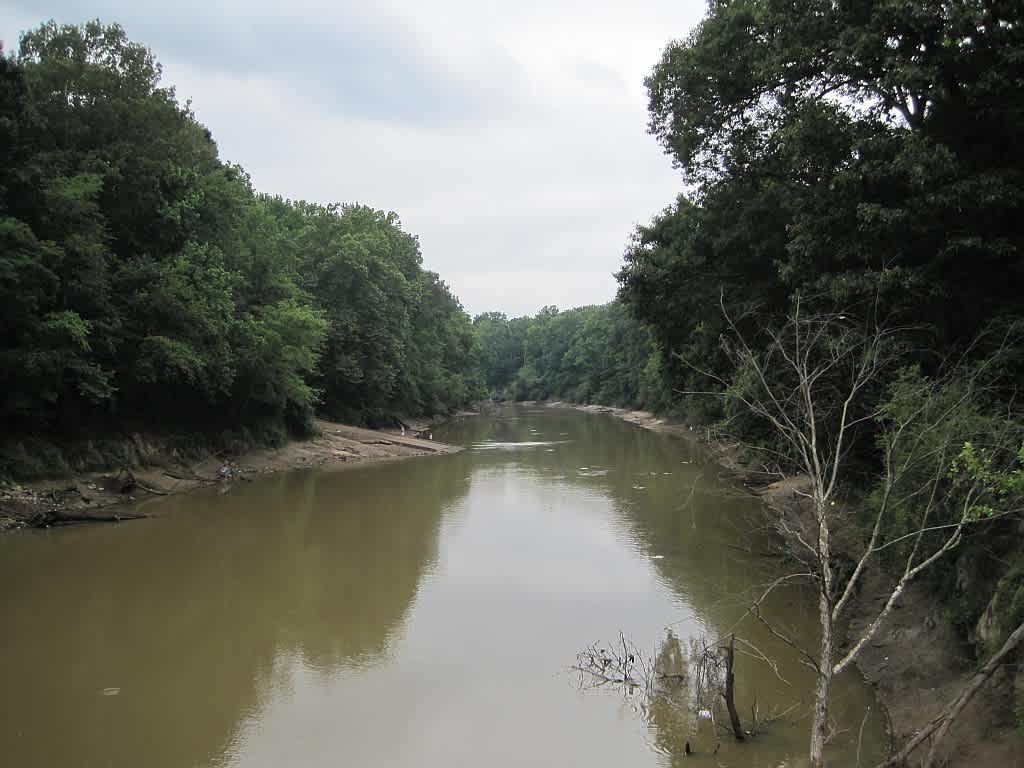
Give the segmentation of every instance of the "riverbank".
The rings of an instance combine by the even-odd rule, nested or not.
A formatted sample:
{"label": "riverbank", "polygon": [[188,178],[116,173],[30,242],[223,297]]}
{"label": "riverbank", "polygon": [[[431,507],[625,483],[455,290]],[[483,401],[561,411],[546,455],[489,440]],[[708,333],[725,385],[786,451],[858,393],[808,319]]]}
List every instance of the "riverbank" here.
{"label": "riverbank", "polygon": [[[912,583],[859,656],[855,665],[875,690],[879,703],[886,711],[892,746],[899,746],[930,722],[957,694],[978,666],[971,646],[960,641],[946,616],[944,598],[919,580]],[[997,672],[961,713],[941,748],[937,765],[984,765],[1017,766],[1024,758],[1024,730],[1018,726],[1014,705],[1014,688],[1024,692],[1024,679],[1012,665]],[[709,431],[661,418],[649,412],[598,405],[585,405],[556,401],[542,404],[610,415],[643,428],[701,443],[713,461],[736,475],[738,481],[780,513],[793,514],[801,500],[797,492],[807,485],[804,477],[783,477],[758,464],[739,445],[715,438]],[[870,569],[852,605],[848,633],[855,636],[873,620],[889,593],[890,585],[877,569]]]}
{"label": "riverbank", "polygon": [[186,463],[167,458],[146,466],[116,467],[106,471],[81,473],[50,480],[0,486],[0,531],[18,528],[130,520],[146,516],[135,511],[136,502],[151,497],[183,493],[201,487],[247,481],[258,475],[276,472],[322,467],[338,467],[436,454],[454,453],[461,449],[429,439],[430,422],[413,423],[405,430],[372,430],[325,421],[317,421],[318,434],[308,439],[290,442],[281,447],[256,449],[233,456],[222,454],[212,455],[198,462]]}

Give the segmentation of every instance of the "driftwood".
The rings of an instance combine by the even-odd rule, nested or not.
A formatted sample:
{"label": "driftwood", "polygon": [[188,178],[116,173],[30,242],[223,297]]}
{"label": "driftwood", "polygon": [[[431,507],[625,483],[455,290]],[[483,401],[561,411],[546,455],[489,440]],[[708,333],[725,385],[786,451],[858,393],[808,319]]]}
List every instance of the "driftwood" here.
{"label": "driftwood", "polygon": [[194,472],[190,474],[177,474],[168,470],[164,470],[162,474],[176,480],[206,482],[213,482],[208,478],[202,477]]}
{"label": "driftwood", "polygon": [[725,658],[725,682],[722,694],[725,700],[733,733],[737,741],[745,741],[744,733],[735,704],[734,691],[734,668],[735,646],[735,635],[730,635],[728,644],[723,647]]}
{"label": "driftwood", "polygon": [[158,496],[163,496],[172,495],[172,492],[160,490],[136,480],[137,487],[146,493]]}
{"label": "driftwood", "polygon": [[34,527],[44,527],[91,523],[112,523],[147,518],[147,514],[135,512],[120,514],[79,514],[57,510],[53,510],[39,514],[29,522]]}

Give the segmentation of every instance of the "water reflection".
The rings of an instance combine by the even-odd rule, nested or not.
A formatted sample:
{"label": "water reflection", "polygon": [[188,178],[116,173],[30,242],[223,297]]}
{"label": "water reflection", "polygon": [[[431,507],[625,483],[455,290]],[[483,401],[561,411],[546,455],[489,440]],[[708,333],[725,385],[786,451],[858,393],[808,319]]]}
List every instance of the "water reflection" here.
{"label": "water reflection", "polygon": [[[765,738],[740,747],[727,741],[711,761],[712,735],[668,700],[645,707],[615,691],[580,693],[566,669],[584,645],[615,638],[622,629],[655,654],[669,624],[684,646],[693,635],[725,633],[741,617],[751,588],[777,573],[778,563],[743,550],[759,551],[756,501],[722,481],[691,445],[602,416],[546,409],[512,409],[492,418],[468,418],[433,431],[436,438],[469,446],[460,454],[384,465],[263,478],[222,496],[214,492],[162,500],[150,508],[159,518],[116,527],[28,533],[0,538],[0,738],[7,764],[22,766],[184,766],[489,765],[663,766],[680,764],[687,739],[707,765],[774,766],[806,751],[806,723],[782,723]],[[809,676],[794,657],[754,625],[736,630],[778,658],[787,686],[763,665],[742,657],[737,666],[740,711],[806,702]],[[846,749],[870,695],[850,676],[835,688]],[[790,589],[771,605],[797,635],[813,644],[815,629],[806,596]],[[880,724],[872,718],[865,731],[874,740]]]}
{"label": "water reflection", "polygon": [[[266,698],[287,694],[291,681],[274,658],[293,658],[324,675],[383,659],[416,595],[420,578],[436,559],[438,530],[443,509],[467,490],[462,472],[437,473],[425,462],[402,464],[400,483],[394,467],[373,467],[353,481],[348,472],[304,473],[263,478],[223,496],[210,492],[168,499],[150,508],[159,519],[111,528],[36,532],[0,540],[0,594],[4,631],[0,633],[0,674],[6,691],[0,697],[0,736],[7,764],[22,766],[76,765],[171,766],[215,765],[231,757],[240,722],[257,716]],[[104,689],[117,687],[118,695],[103,695]],[[167,735],[155,744],[155,730]]]}
{"label": "water reflection", "polygon": [[[766,721],[784,712],[785,718],[764,726],[771,735],[742,746],[723,740],[715,759],[742,761],[742,765],[776,765],[806,751],[814,673],[794,651],[746,613],[751,601],[779,574],[783,564],[773,557],[759,500],[735,486],[694,444],[666,435],[654,434],[605,416],[558,409],[500,411],[496,419],[469,418],[448,428],[441,437],[479,445],[489,440],[518,441],[558,439],[566,444],[556,452],[531,452],[528,457],[500,453],[480,459],[486,466],[510,468],[528,461],[539,482],[595,489],[613,501],[623,537],[647,556],[667,590],[675,597],[675,613],[663,620],[684,636],[715,639],[732,631],[752,645],[737,660],[737,705],[745,721]],[[642,714],[651,722],[654,745],[676,766],[688,741],[707,758],[719,743],[714,727],[701,728],[678,703],[660,696]],[[852,669],[837,681],[832,708],[837,721],[831,749],[835,759],[853,764],[862,715],[875,702]],[[764,603],[764,612],[776,627],[812,651],[818,642],[814,595],[799,583],[776,592]],[[881,754],[885,730],[879,716],[866,720],[862,759]],[[774,668],[754,657],[762,653],[776,662]],[[624,630],[650,634],[650,628],[618,627]]]}

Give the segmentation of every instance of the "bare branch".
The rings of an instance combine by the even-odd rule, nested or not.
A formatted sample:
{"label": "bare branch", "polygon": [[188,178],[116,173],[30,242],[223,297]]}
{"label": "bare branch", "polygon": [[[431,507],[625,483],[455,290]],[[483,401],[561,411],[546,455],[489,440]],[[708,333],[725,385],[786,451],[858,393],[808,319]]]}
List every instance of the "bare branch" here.
{"label": "bare branch", "polygon": [[816,670],[820,670],[818,660],[809,652],[793,639],[777,630],[761,613],[761,604],[778,586],[790,580],[804,578],[814,579],[818,578],[817,574],[811,573],[793,573],[778,578],[769,585],[758,599],[754,601],[746,613],[735,624],[740,623],[746,615],[751,615],[759,622],[775,637],[799,653],[809,665]]}

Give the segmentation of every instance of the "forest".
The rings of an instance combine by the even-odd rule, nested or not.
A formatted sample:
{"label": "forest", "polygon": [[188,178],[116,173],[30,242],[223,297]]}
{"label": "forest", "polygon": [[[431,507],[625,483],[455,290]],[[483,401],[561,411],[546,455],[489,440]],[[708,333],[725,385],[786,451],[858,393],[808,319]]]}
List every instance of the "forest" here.
{"label": "forest", "polygon": [[212,135],[172,89],[161,85],[161,67],[148,49],[127,39],[122,27],[95,22],[79,26],[44,25],[23,35],[17,52],[0,56],[0,391],[0,416],[9,436],[44,433],[60,440],[116,425],[155,430],[171,427],[209,431],[239,429],[270,437],[309,434],[314,413],[359,424],[392,424],[395,417],[446,412],[483,394],[470,318],[439,276],[424,269],[417,237],[403,230],[398,215],[355,204],[320,205],[257,193],[243,168],[221,161]]}
{"label": "forest", "polygon": [[[424,269],[419,243],[394,214],[354,203],[320,204],[259,193],[242,167],[221,160],[211,133],[162,80],[159,62],[115,24],[41,25],[0,58],[0,413],[8,442],[43,434],[57,444],[102,430],[240,431],[267,442],[312,433],[316,415],[375,427],[405,416],[445,413],[484,397],[512,400],[560,399],[644,408],[679,419],[744,450],[765,477],[806,477],[807,516],[780,517],[777,530],[816,591],[822,634],[818,647],[802,650],[818,678],[809,765],[822,766],[831,681],[855,659],[914,579],[945,598],[943,618],[973,655],[966,664],[991,676],[1024,637],[1024,551],[1019,544],[1024,498],[1024,257],[1024,5],[1017,0],[711,0],[704,20],[685,38],[669,42],[647,79],[649,130],[679,173],[679,196],[628,236],[613,302],[516,318],[490,311],[471,320],[441,277]],[[844,644],[841,635],[869,571],[887,583],[876,620]],[[1011,715],[1024,724],[1024,674],[1020,674]],[[0,475],[12,470],[0,444]],[[921,739],[949,730],[942,719]]]}
{"label": "forest", "polygon": [[562,399],[580,403],[595,403],[646,408],[664,412],[672,403],[661,369],[661,357],[650,329],[627,312],[620,302],[605,305],[583,307],[561,312],[555,307],[545,307],[533,317],[509,318],[498,312],[484,313],[473,319],[473,329],[480,345],[480,363],[484,382],[492,397],[503,400],[529,400]]}

